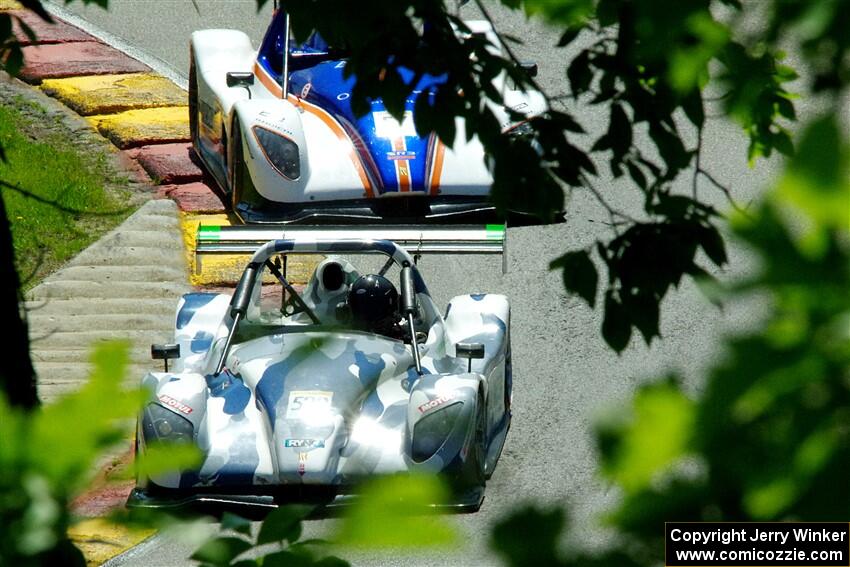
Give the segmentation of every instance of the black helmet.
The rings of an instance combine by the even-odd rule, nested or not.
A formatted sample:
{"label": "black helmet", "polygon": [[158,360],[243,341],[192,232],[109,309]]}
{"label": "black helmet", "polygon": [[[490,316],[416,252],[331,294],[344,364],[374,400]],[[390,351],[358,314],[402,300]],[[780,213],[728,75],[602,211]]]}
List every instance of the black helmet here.
{"label": "black helmet", "polygon": [[398,294],[391,281],[380,275],[371,274],[359,277],[351,286],[348,296],[348,300],[354,324],[360,329],[380,332],[384,332],[397,322],[398,316]]}

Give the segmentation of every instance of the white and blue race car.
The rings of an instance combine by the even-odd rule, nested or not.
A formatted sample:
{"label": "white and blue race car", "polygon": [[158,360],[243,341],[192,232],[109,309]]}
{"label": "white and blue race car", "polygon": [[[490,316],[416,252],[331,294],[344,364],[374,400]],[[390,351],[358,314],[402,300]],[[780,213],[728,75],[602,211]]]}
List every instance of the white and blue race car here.
{"label": "white and blue race car", "polygon": [[[452,501],[439,503],[460,510],[476,510],[482,502],[485,482],[496,466],[510,425],[512,375],[509,303],[503,295],[465,294],[452,299],[442,315],[408,252],[393,241],[367,239],[299,237],[266,242],[253,254],[233,294],[191,293],[183,296],[177,308],[173,344],[154,346],[152,355],[166,359],[166,372],[149,372],[141,382],[151,396],[138,420],[137,453],[144,456],[152,444],[166,441],[191,444],[199,449],[203,461],[195,468],[141,477],[127,504],[132,507],[173,508],[192,506],[262,510],[292,501],[310,501],[331,506],[348,503],[363,480],[378,475],[418,472],[444,475],[452,489]],[[286,279],[286,259],[293,254],[325,254],[303,291],[296,291]],[[366,256],[355,266],[353,256],[379,255],[369,274]]]}
{"label": "white and blue race car", "polygon": [[[234,212],[246,223],[433,223],[478,222],[492,217],[493,208],[487,199],[493,179],[485,163],[483,146],[475,136],[467,141],[462,120],[457,120],[455,145],[449,149],[435,134],[418,135],[413,120],[414,98],[408,99],[405,117],[401,124],[386,111],[381,100],[373,100],[370,113],[356,117],[349,102],[355,77],[344,77],[345,55],[330,48],[317,33],[301,46],[290,41],[289,21],[285,11],[277,9],[260,48],[255,50],[248,36],[241,31],[214,29],[192,33],[189,87],[190,130],[195,150],[224,193],[230,196]],[[546,110],[545,99],[540,93],[510,90],[501,76],[495,82],[508,108],[529,116]],[[467,26],[474,33],[486,34],[494,45],[502,45],[487,21],[468,21]],[[424,76],[415,90],[415,94],[441,82],[440,77]],[[505,108],[495,108],[506,130],[514,126]],[[402,77],[411,81],[412,72]]]}

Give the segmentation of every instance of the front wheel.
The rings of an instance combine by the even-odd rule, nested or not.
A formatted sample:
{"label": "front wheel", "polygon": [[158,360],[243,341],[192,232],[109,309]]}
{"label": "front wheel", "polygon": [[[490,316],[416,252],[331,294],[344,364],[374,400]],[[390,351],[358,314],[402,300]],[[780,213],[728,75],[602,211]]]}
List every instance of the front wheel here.
{"label": "front wheel", "polygon": [[507,345],[505,358],[504,381],[504,403],[505,415],[509,421],[511,417],[512,391],[512,384],[513,380],[512,373],[512,354],[510,336],[510,331],[507,338]]}

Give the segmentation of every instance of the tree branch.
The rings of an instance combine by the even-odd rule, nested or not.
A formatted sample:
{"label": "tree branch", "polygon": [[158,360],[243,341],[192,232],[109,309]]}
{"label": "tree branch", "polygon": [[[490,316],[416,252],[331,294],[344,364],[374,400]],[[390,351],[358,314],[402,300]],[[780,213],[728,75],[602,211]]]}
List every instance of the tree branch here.
{"label": "tree branch", "polygon": [[697,167],[695,175],[702,175],[713,185],[723,193],[734,210],[750,218],[750,216],[746,209],[741,207],[736,203],[731,194],[731,190],[717,180],[707,171],[701,167]]}
{"label": "tree branch", "polygon": [[[484,6],[482,0],[476,0],[476,4],[484,17],[490,25],[493,31],[500,40],[510,60],[518,67],[520,67],[521,63],[509,45],[509,42],[502,40],[502,36],[496,27],[494,21]],[[547,106],[551,107],[551,98],[537,82],[534,78],[526,74],[526,78],[531,86],[536,90],[542,94],[547,103]]]}
{"label": "tree branch", "polygon": [[617,227],[627,223],[639,223],[636,219],[625,213],[611,206],[603,196],[599,190],[593,185],[585,175],[581,175],[581,180],[584,187],[586,187],[607,212],[609,217],[609,224],[618,236]]}

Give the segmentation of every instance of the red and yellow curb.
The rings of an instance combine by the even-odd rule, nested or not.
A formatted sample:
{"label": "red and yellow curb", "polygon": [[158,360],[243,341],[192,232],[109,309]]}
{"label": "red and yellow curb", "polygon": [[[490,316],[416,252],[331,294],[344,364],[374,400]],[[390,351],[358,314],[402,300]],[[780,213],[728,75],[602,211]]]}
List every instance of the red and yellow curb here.
{"label": "red and yellow curb", "polygon": [[[109,114],[143,108],[172,107],[185,107],[187,103],[187,93],[165,77],[152,73],[132,73],[82,76],[59,79],[47,79],[42,81],[41,88],[45,93],[55,98],[82,116]],[[144,93],[144,97],[139,96],[139,92]]]}
{"label": "red and yellow curb", "polygon": [[86,119],[105,137],[118,147],[122,149],[148,144],[159,143],[184,142],[189,140],[188,107],[178,107],[146,108],[133,109],[113,114],[107,114],[91,116]]}
{"label": "red and yellow curb", "polygon": [[137,545],[154,534],[155,529],[124,525],[111,521],[109,515],[123,508],[128,494],[135,483],[132,479],[127,478],[127,472],[132,466],[134,452],[129,448],[102,468],[88,490],[76,498],[71,506],[73,514],[80,519],[69,528],[68,535],[71,540],[83,553],[89,566],[100,565]]}
{"label": "red and yellow curb", "polygon": [[71,540],[83,553],[89,566],[100,565],[134,547],[157,532],[152,529],[130,528],[111,522],[104,518],[90,518],[76,524],[69,529],[69,536]]}

